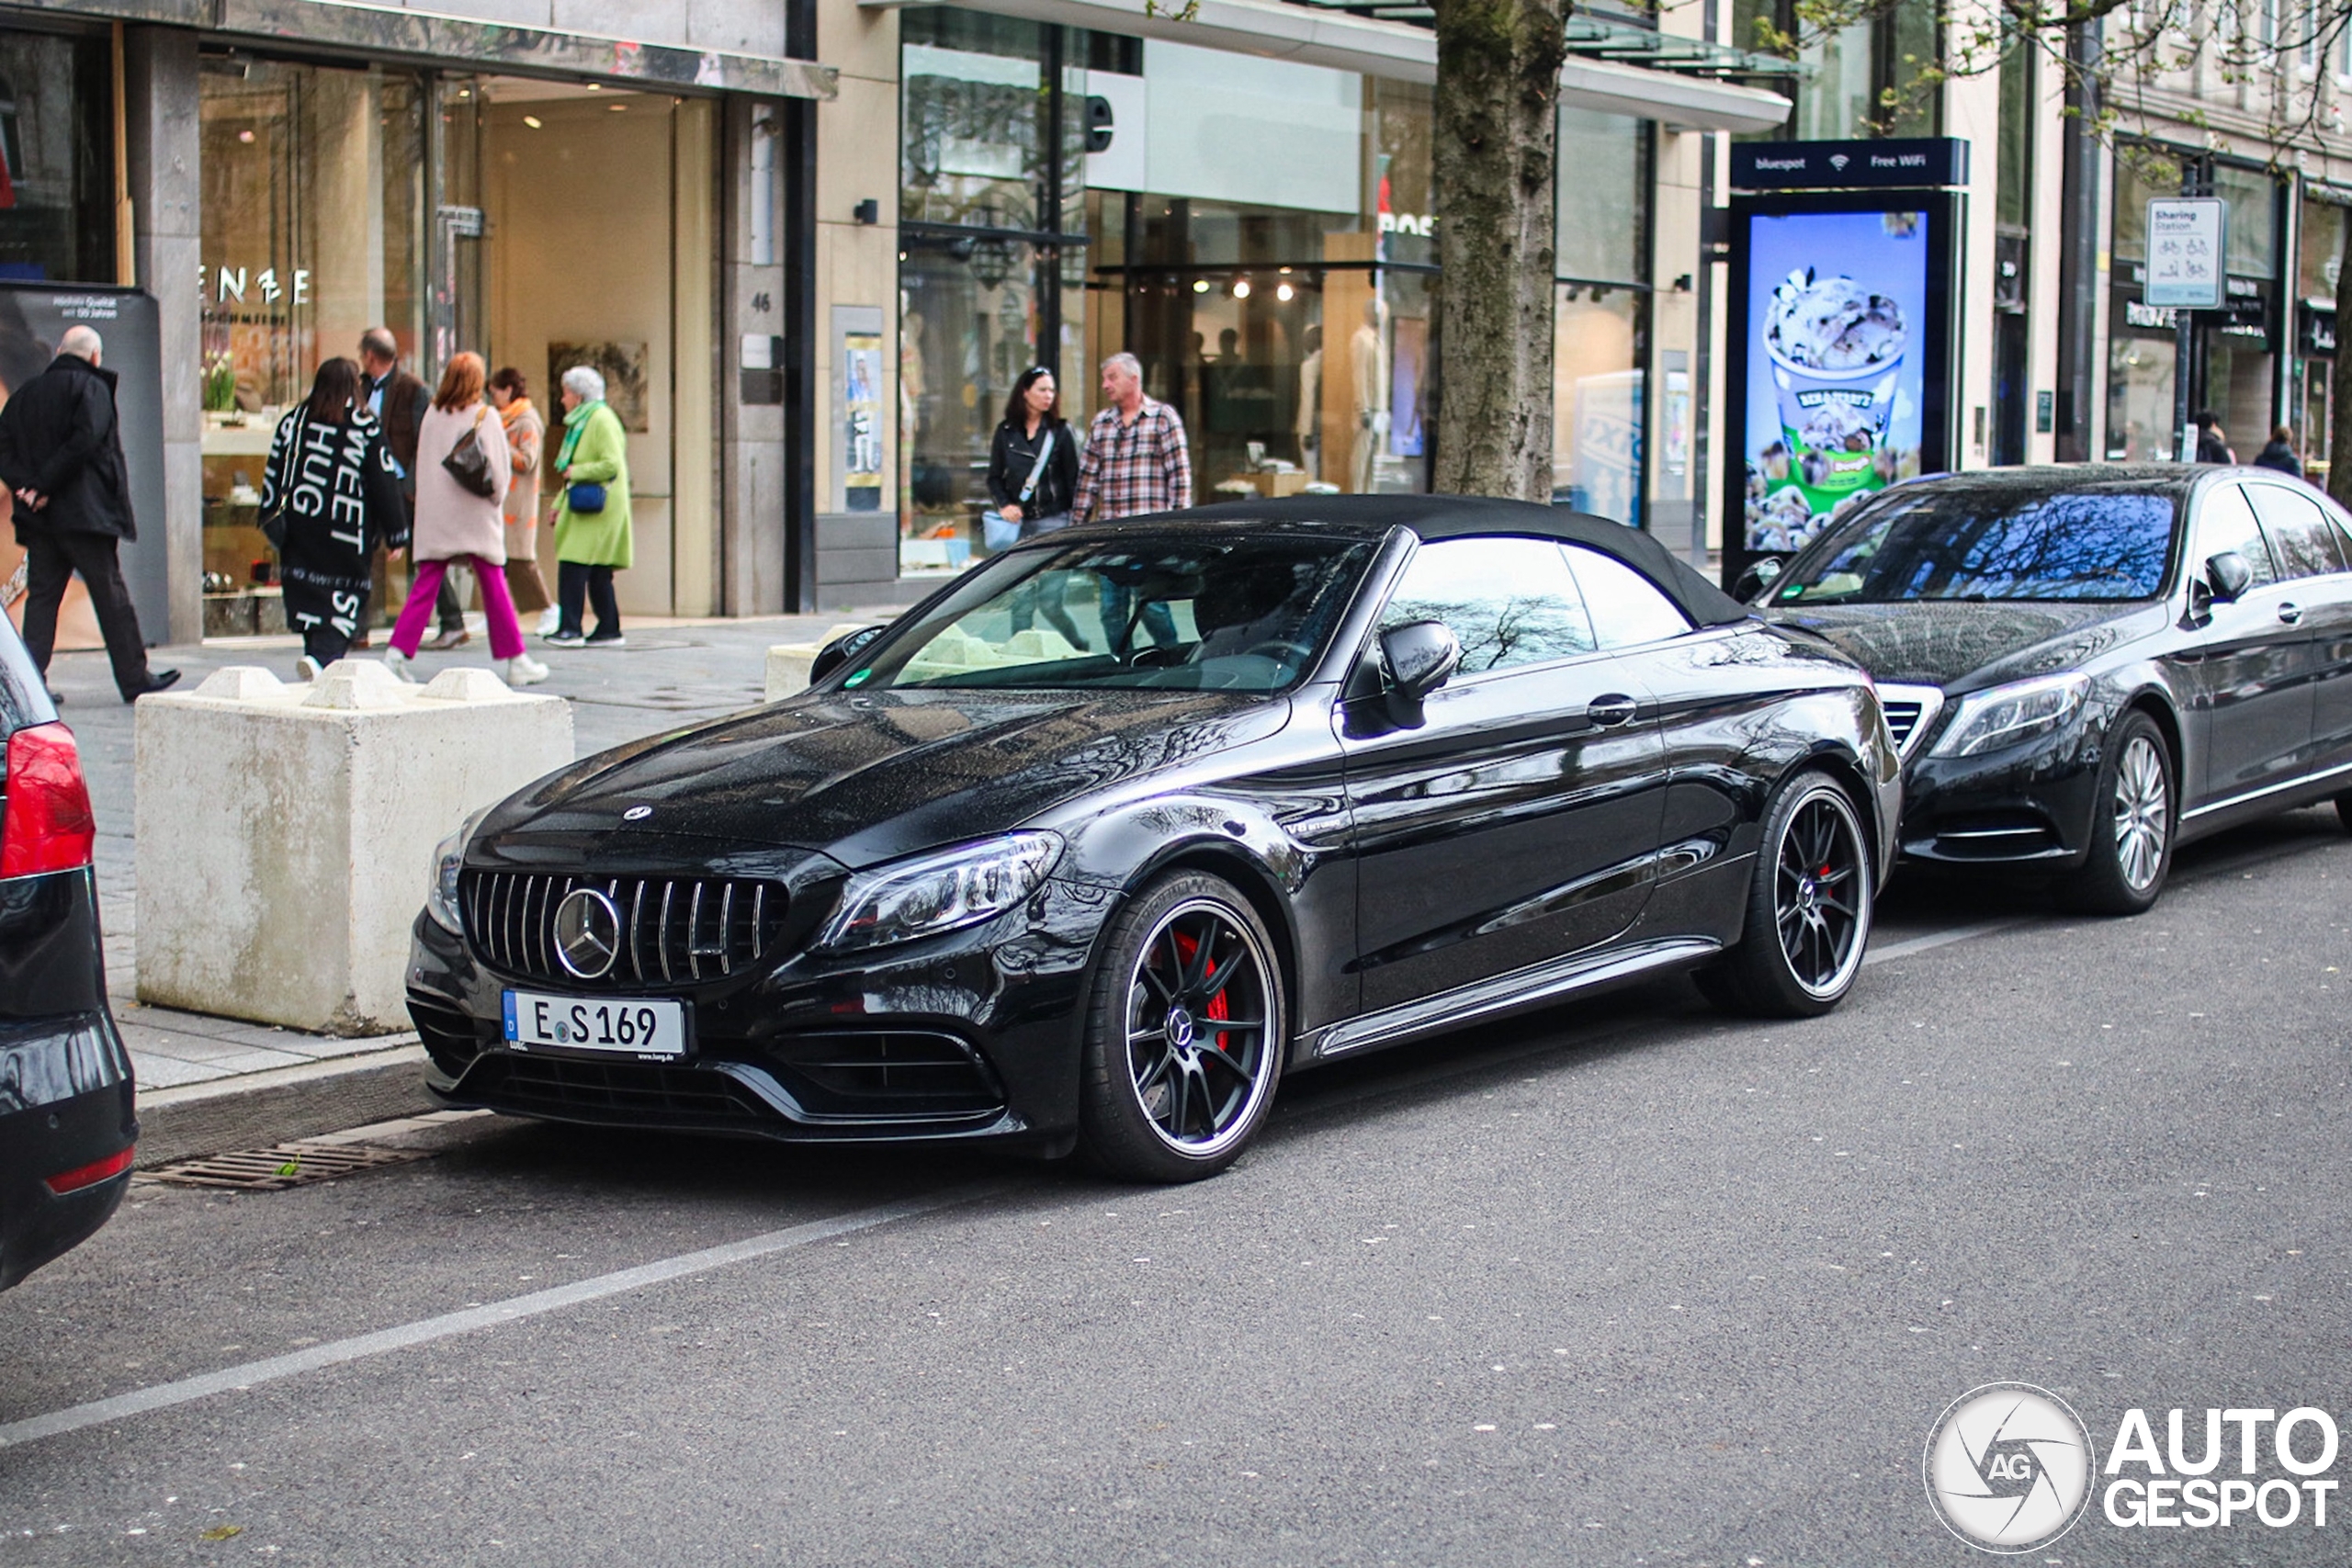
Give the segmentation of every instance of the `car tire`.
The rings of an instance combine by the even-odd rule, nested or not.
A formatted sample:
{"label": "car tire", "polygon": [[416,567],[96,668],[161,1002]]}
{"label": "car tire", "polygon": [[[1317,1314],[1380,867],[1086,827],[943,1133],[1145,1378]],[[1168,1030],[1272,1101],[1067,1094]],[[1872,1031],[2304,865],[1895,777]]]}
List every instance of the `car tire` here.
{"label": "car tire", "polygon": [[2173,759],[2157,726],[2144,712],[2128,711],[2111,733],[2099,767],[2086,860],[2061,886],[2062,899],[2069,908],[2084,913],[2128,917],[2143,913],[2156,903],[2167,877],[2177,821],[2177,793]]}
{"label": "car tire", "polygon": [[1118,1179],[1180,1183],[1216,1174],[1237,1159],[1262,1122],[1273,1098],[1288,1039],[1286,998],[1273,941],[1248,899],[1220,877],[1184,872],[1151,883],[1114,917],[1091,983],[1080,1069],[1080,1146],[1095,1167]]}
{"label": "car tire", "polygon": [[1832,777],[1810,768],[1787,782],[1770,804],[1751,875],[1742,939],[1696,977],[1704,995],[1724,1010],[1758,1017],[1790,1018],[1817,1016],[1834,1009],[1851,987],[1867,949],[1875,895],[1869,837],[1851,797]]}
{"label": "car tire", "polygon": [[2352,831],[2352,793],[2347,793],[2335,797],[2334,803],[2341,823],[2346,831]]}

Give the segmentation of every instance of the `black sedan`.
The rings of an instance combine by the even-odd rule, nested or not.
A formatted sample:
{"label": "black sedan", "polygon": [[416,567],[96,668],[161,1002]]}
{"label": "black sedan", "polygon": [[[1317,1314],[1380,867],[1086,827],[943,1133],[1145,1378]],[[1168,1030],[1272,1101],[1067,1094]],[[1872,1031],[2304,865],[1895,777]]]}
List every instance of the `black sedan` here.
{"label": "black sedan", "polygon": [[2053,871],[2079,908],[2136,914],[2157,900],[2176,846],[2272,812],[2331,799],[2352,824],[2352,518],[2310,485],[2257,468],[2150,467],[2006,468],[1903,484],[1864,504],[1752,588],[1778,625],[1815,634],[1872,671],[1906,762],[1902,853],[1920,863]]}
{"label": "black sedan", "polygon": [[1111,1171],[1182,1180],[1222,1168],[1260,1125],[1282,1074],[1674,967],[1695,968],[1718,999],[1764,1014],[1811,1015],[1837,1004],[1859,970],[1897,806],[1897,761],[1868,679],[1817,638],[1773,631],[1639,533],[1544,507],[1451,499],[1371,498],[1250,504],[1052,536],[982,565],[884,630],[831,645],[806,694],[605,753],[526,790],[451,838],[416,928],[409,998],[443,1100],[554,1119],[819,1140],[966,1139],[1060,1156],[1080,1145]]}
{"label": "black sedan", "polygon": [[128,1187],[137,1129],[130,1064],[107,1002],[92,855],[96,830],[74,738],[58,720],[45,684],[13,628],[0,617],[0,729],[6,732],[5,800],[0,802],[0,1290],[8,1287],[94,1234],[112,1215]]}

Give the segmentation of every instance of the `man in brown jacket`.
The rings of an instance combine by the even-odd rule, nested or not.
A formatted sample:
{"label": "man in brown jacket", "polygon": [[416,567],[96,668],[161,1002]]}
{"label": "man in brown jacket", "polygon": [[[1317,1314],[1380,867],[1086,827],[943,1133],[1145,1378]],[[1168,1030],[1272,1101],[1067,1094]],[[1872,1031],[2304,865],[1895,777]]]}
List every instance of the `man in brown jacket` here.
{"label": "man in brown jacket", "polygon": [[[422,380],[400,367],[397,341],[388,327],[376,326],[363,333],[359,344],[365,401],[381,421],[413,525],[419,430],[432,394]],[[439,633],[426,647],[442,651],[458,647],[470,640],[456,592],[446,576],[435,604]],[[366,630],[354,647],[365,647]]]}

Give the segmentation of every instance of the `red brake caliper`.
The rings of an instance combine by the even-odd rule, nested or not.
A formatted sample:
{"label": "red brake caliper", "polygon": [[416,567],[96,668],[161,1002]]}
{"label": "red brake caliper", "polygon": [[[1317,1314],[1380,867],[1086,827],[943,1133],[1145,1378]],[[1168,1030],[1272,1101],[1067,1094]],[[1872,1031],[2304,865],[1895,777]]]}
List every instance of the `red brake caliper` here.
{"label": "red brake caliper", "polygon": [[[1228,999],[1225,992],[1221,989],[1211,1000],[1204,1010],[1204,1017],[1213,1020],[1225,1020],[1230,1017]],[[1182,963],[1189,964],[1198,948],[1197,939],[1188,937],[1181,931],[1173,932]],[[1216,1036],[1216,1044],[1219,1050],[1229,1050],[1227,1033],[1220,1032]],[[1212,964],[1203,977],[1213,978],[1216,971]]]}

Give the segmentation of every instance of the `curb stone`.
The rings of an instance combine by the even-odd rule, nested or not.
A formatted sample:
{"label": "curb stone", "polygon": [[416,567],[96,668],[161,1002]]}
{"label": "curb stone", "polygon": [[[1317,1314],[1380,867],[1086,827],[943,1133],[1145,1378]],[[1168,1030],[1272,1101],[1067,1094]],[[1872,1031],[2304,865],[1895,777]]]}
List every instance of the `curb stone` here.
{"label": "curb stone", "polygon": [[235,1150],[258,1147],[442,1109],[424,1087],[424,1054],[413,1032],[381,1049],[201,1083],[139,1092],[138,1113],[141,1125],[136,1168],[141,1169]]}

